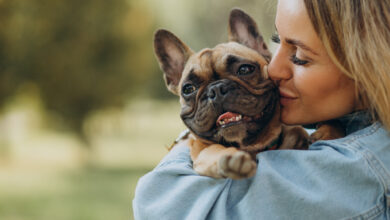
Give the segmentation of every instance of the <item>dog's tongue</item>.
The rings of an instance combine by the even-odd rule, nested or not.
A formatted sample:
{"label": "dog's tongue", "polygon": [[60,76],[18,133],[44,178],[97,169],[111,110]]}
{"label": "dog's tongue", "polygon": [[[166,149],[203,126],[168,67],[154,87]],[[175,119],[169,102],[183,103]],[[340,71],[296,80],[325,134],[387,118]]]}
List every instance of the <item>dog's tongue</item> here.
{"label": "dog's tongue", "polygon": [[240,114],[229,112],[227,112],[223,114],[218,117],[217,122],[220,121],[224,120],[225,119],[236,117],[240,115]]}

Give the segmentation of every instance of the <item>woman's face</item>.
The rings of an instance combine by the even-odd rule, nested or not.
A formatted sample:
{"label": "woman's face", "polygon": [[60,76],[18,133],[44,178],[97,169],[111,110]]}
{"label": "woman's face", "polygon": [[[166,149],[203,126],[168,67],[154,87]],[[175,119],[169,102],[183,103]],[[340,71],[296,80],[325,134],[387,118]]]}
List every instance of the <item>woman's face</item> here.
{"label": "woman's face", "polygon": [[327,120],[339,117],[352,112],[355,108],[355,91],[354,82],[345,76],[336,66],[331,60],[326,51],[324,46],[314,30],[306,10],[303,0],[279,0],[275,24],[280,39],[274,38],[273,41],[281,41],[268,68],[270,77],[278,83],[281,100],[281,121],[287,124],[308,124]]}

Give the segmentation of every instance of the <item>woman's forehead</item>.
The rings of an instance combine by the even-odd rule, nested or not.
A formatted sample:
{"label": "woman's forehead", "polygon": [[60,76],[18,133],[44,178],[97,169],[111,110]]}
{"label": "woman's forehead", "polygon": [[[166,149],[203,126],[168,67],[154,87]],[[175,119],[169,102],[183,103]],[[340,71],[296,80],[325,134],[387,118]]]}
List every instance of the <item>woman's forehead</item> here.
{"label": "woman's forehead", "polygon": [[279,9],[279,8],[283,8],[284,13],[285,12],[294,13],[301,13],[302,10],[305,10],[305,6],[303,0],[279,0],[278,3],[278,11]]}
{"label": "woman's forehead", "polygon": [[[278,4],[275,24],[278,30],[283,27],[287,26],[288,27],[292,27],[290,28],[296,30],[303,29],[307,29],[307,25],[311,26],[311,23],[306,10],[303,0],[279,0]],[[297,32],[299,31],[295,31],[293,32]]]}
{"label": "woman's forehead", "polygon": [[285,39],[289,39],[293,41],[298,41],[304,44],[317,52],[321,52],[317,50],[320,48],[324,49],[322,44],[312,25],[305,7],[303,0],[279,0],[278,5],[276,18],[275,23],[276,28],[281,38]]}

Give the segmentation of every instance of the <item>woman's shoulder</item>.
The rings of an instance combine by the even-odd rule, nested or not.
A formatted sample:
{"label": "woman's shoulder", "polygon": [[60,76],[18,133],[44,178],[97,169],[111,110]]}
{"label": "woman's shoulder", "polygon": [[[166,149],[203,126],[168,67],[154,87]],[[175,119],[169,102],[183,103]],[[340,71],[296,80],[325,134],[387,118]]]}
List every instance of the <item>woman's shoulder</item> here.
{"label": "woman's shoulder", "polygon": [[324,145],[328,145],[332,147],[339,148],[345,148],[353,150],[357,152],[367,151],[376,152],[379,150],[386,150],[390,152],[390,133],[380,122],[376,122],[371,125],[364,128],[356,131],[346,136],[346,137],[334,140],[319,141],[310,146],[310,149],[315,149]]}
{"label": "woman's shoulder", "polygon": [[372,150],[379,147],[386,146],[390,145],[390,133],[380,122],[376,122],[362,129],[360,129],[354,132],[349,134],[345,137],[333,140],[328,140],[318,141],[311,145],[309,149],[316,149],[324,145],[328,145],[334,147],[348,147],[346,148],[364,150],[360,148],[365,148],[367,147]]}
{"label": "woman's shoulder", "polygon": [[346,137],[334,140],[322,141],[317,142],[310,146],[310,150],[317,150],[325,148],[331,148],[348,158],[359,158],[366,163],[364,164],[367,166],[379,176],[383,179],[384,178],[389,180],[388,184],[390,185],[390,133],[380,122],[376,122],[371,125],[347,135]]}
{"label": "woman's shoulder", "polygon": [[358,154],[369,152],[374,154],[385,151],[390,153],[390,133],[380,122],[376,122],[371,125],[364,128],[356,131],[348,135],[343,138],[332,140],[318,141],[311,145],[309,149],[312,150],[317,150],[321,149],[325,147],[329,147],[341,150],[345,150],[357,153]]}
{"label": "woman's shoulder", "polygon": [[[288,196],[282,198],[288,204],[292,204],[300,210],[321,210],[313,214],[322,220],[324,215],[332,219],[339,219],[343,216],[365,216],[372,217],[384,212],[384,204],[382,199],[386,189],[390,187],[390,137],[388,133],[380,123],[375,123],[358,130],[343,138],[316,142],[310,146],[309,150],[284,150],[264,152],[256,155],[259,162],[258,171],[248,194],[262,196],[267,195],[267,190],[272,189],[273,192],[282,192]],[[302,197],[306,192],[307,196],[297,204],[296,198]],[[314,198],[318,199],[319,203],[312,203]],[[238,182],[236,187],[243,187]],[[266,198],[272,198],[271,194]],[[367,198],[364,200],[355,198]],[[348,209],[352,206],[354,210]]]}

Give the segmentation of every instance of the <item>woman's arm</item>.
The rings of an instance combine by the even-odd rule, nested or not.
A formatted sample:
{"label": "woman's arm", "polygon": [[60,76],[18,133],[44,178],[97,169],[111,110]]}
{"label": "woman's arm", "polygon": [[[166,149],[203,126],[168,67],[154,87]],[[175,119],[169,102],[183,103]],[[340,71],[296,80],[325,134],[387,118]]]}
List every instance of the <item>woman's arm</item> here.
{"label": "woman's arm", "polygon": [[364,156],[353,150],[332,145],[333,141],[317,142],[308,151],[290,150],[269,151],[258,154],[258,169],[254,178],[241,180],[221,179],[215,179],[198,175],[193,171],[188,149],[183,142],[175,147],[154,170],[140,179],[133,204],[135,219],[269,219],[337,219],[352,216],[372,213],[379,210],[380,203],[383,188],[370,168],[368,163]]}
{"label": "woman's arm", "polygon": [[149,173],[140,179],[137,186],[135,198],[133,202],[133,207],[135,219],[185,219],[188,217],[195,219],[205,219],[213,204],[227,183],[227,179],[216,179],[198,175],[192,168],[192,163],[187,145],[187,141],[182,141],[173,148],[170,152],[153,171]]}

